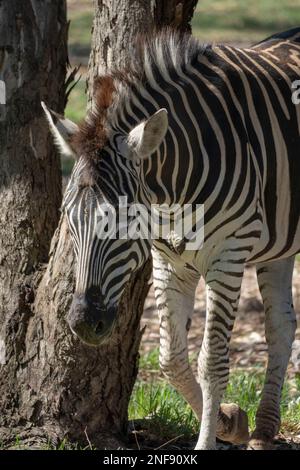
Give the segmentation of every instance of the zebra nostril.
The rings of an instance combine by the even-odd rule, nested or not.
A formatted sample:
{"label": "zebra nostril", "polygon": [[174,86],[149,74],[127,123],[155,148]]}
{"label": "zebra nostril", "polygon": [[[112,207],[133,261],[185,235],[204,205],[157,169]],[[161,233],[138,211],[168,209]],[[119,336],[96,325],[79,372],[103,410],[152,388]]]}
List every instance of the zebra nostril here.
{"label": "zebra nostril", "polygon": [[99,321],[95,330],[96,334],[101,334],[103,330],[104,324],[102,321]]}

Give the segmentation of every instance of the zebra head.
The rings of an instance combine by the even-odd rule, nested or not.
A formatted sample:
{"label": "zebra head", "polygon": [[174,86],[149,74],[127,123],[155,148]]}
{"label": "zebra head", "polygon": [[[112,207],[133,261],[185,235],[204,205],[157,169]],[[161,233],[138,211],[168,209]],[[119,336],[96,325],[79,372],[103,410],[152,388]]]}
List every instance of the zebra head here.
{"label": "zebra head", "polygon": [[[63,153],[75,156],[77,160],[64,196],[63,209],[67,217],[77,261],[76,276],[76,285],[70,310],[67,316],[67,321],[72,331],[86,344],[97,346],[107,340],[112,334],[118,313],[118,305],[126,284],[133,272],[143,265],[150,255],[151,245],[150,238],[136,238],[126,231],[133,216],[124,216],[127,209],[124,204],[124,200],[130,206],[135,203],[139,203],[142,192],[140,178],[141,166],[139,161],[154,152],[161,143],[167,130],[167,114],[165,110],[158,111],[145,121],[137,125],[126,135],[119,133],[111,133],[104,146],[91,156],[86,149],[90,148],[88,142],[84,142],[85,153],[76,157],[73,142],[74,135],[81,134],[75,124],[47,109],[44,104],[44,109],[56,142]],[[84,138],[89,139],[88,132]]]}

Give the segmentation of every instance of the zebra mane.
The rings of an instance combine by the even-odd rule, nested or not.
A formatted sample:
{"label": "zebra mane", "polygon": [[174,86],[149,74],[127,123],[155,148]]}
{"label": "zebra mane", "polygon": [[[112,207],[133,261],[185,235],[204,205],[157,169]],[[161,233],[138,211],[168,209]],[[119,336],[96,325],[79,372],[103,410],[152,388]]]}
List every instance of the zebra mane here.
{"label": "zebra mane", "polygon": [[138,37],[131,54],[131,59],[127,67],[113,70],[108,74],[96,78],[94,84],[95,93],[93,110],[89,112],[84,122],[79,126],[79,130],[73,138],[73,144],[80,155],[92,164],[97,164],[100,159],[101,151],[108,139],[110,129],[115,125],[120,113],[130,98],[131,88],[140,89],[147,83],[151,88],[151,81],[163,74],[163,69],[180,71],[184,69],[201,55],[205,55],[211,49],[210,45],[200,43],[197,39],[188,34],[183,34],[169,28],[164,28],[158,33]]}
{"label": "zebra mane", "polygon": [[139,36],[135,42],[133,49],[131,61],[129,64],[127,73],[129,77],[134,79],[134,82],[137,78],[141,81],[149,76],[149,72],[155,75],[155,72],[162,72],[162,68],[173,69],[184,69],[186,65],[190,63],[201,54],[205,54],[209,46],[201,43],[194,37],[188,34],[181,33],[171,28],[163,28],[160,32],[147,35]]}

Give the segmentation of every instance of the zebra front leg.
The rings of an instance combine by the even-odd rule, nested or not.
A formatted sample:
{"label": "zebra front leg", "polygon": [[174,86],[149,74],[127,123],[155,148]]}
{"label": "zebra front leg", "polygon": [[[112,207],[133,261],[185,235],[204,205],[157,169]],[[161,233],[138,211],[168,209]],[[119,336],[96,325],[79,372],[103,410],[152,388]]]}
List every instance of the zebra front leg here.
{"label": "zebra front leg", "polygon": [[189,363],[188,355],[187,336],[190,327],[192,314],[193,315],[195,290],[199,280],[200,275],[195,272],[190,272],[186,269],[177,269],[161,256],[158,252],[153,251],[153,277],[156,301],[160,320],[160,366],[163,373],[168,380],[183,396],[192,408],[199,420],[201,419],[202,409],[202,395],[200,387],[196,380]]}
{"label": "zebra front leg", "polygon": [[292,298],[292,279],[294,263],[294,257],[262,264],[257,266],[257,273],[260,290],[263,299],[265,311],[265,326],[266,338],[268,345],[268,363],[265,382],[261,399],[256,418],[256,428],[249,443],[249,449],[268,449],[272,448],[272,440],[278,432],[280,427],[280,406],[281,392],[295,334],[296,324],[296,320]]}
{"label": "zebra front leg", "polygon": [[[226,255],[220,255],[210,266],[206,274],[207,314],[204,337],[199,357],[198,365],[199,379],[203,396],[203,412],[200,433],[196,449],[210,450],[215,448],[219,412],[220,403],[228,382],[229,374],[229,342],[237,309],[244,266],[244,260],[234,259],[236,253],[225,250]],[[236,433],[236,440],[245,441],[248,437],[248,432],[245,428],[244,423],[239,423],[241,427]],[[222,256],[227,258],[222,261]]]}
{"label": "zebra front leg", "polygon": [[[166,378],[182,395],[189,404],[200,421],[202,414],[202,395],[201,388],[195,377],[189,364],[187,338],[193,312],[195,291],[199,278],[196,272],[181,268],[180,275],[158,252],[153,251],[153,273],[155,293],[160,320],[160,366]],[[217,435],[220,439],[234,443],[243,443],[248,442],[248,421],[246,413],[234,404],[222,404],[218,413]]]}

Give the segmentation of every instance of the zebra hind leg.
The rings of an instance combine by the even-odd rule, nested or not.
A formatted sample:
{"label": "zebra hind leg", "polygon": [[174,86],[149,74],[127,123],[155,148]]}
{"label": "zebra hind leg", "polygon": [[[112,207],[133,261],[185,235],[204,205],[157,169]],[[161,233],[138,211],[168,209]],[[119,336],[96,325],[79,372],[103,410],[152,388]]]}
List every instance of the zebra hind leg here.
{"label": "zebra hind leg", "polygon": [[249,443],[249,449],[260,450],[264,450],[272,448],[272,440],[278,432],[280,427],[280,406],[281,392],[294,338],[296,326],[296,320],[292,298],[292,279],[294,263],[294,258],[295,257],[257,265],[257,276],[261,294],[263,299],[265,311],[265,330],[268,347],[268,361],[265,382],[260,403],[256,417],[256,428]]}

